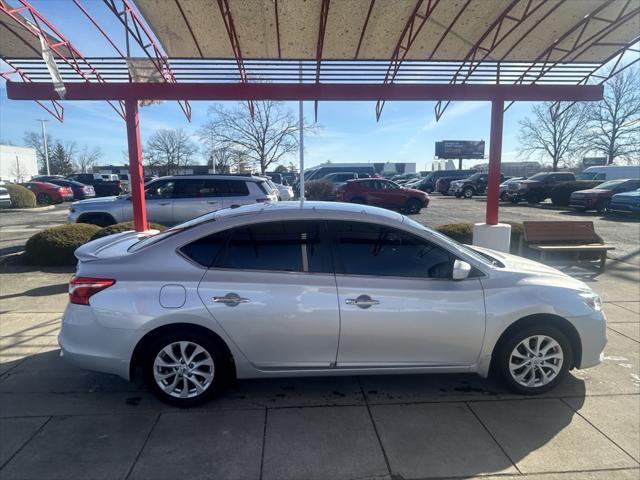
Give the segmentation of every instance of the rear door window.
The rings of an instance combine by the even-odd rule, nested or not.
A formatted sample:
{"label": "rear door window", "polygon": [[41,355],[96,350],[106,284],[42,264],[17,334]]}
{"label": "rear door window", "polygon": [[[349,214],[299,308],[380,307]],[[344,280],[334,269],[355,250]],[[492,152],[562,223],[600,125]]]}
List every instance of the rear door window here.
{"label": "rear door window", "polygon": [[161,181],[154,182],[146,186],[145,190],[146,198],[151,199],[163,199],[172,198],[175,182],[172,180],[165,180]]}
{"label": "rear door window", "polygon": [[324,222],[300,221],[289,222],[274,222],[259,224],[233,229],[224,253],[215,264],[216,267],[240,270],[254,270],[317,273],[331,273],[330,254],[326,240]]}
{"label": "rear door window", "polygon": [[245,180],[240,179],[236,180],[232,179],[209,179],[205,181],[204,187],[207,192],[205,196],[229,197],[242,196],[246,196],[250,194]]}

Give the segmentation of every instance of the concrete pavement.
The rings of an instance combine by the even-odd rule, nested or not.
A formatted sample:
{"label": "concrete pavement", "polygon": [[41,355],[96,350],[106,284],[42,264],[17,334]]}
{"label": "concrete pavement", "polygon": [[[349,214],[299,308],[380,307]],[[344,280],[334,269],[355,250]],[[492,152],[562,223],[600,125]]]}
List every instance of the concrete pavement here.
{"label": "concrete pavement", "polygon": [[177,478],[252,479],[374,479],[471,478],[494,474],[498,478],[623,479],[638,478],[640,463],[640,298],[638,270],[619,262],[611,262],[606,274],[586,279],[603,296],[609,321],[609,340],[603,365],[575,372],[553,392],[536,398],[515,397],[494,381],[471,375],[387,376],[239,381],[220,398],[198,409],[181,411],[159,403],[143,388],[111,376],[82,371],[64,363],[58,356],[56,336],[66,299],[65,285],[72,270],[28,271],[20,267],[5,267],[1,276],[0,373],[0,477],[4,479],[173,479]]}

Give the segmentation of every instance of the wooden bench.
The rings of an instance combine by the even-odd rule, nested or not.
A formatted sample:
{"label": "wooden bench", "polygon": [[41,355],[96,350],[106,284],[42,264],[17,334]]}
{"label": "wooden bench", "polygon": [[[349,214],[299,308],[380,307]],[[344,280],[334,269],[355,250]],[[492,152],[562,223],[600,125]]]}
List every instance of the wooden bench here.
{"label": "wooden bench", "polygon": [[548,252],[575,252],[576,263],[580,260],[578,255],[582,252],[594,252],[599,253],[599,270],[604,272],[607,252],[616,248],[605,244],[601,237],[595,233],[593,222],[589,221],[523,221],[524,230],[520,240],[520,254],[522,255],[525,246],[540,253],[540,260],[545,261]]}

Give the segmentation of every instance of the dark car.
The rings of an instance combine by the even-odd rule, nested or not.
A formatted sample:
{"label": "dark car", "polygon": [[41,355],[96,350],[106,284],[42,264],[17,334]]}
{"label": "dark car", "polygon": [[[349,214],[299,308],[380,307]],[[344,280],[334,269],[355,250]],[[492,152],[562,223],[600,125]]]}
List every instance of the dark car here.
{"label": "dark car", "polygon": [[106,180],[99,174],[88,174],[82,173],[80,174],[73,174],[68,176],[67,179],[79,182],[84,184],[93,186],[96,197],[111,196],[116,196],[122,194],[124,190],[121,180]]}
{"label": "dark car", "polygon": [[519,203],[522,199],[530,203],[538,203],[543,201],[549,197],[552,189],[558,184],[571,181],[575,181],[575,175],[571,172],[540,172],[525,180],[510,184],[508,192],[510,201],[514,203]]}
{"label": "dark car", "polygon": [[453,182],[459,181],[459,177],[441,177],[436,181],[435,188],[435,192],[441,193],[442,195],[447,196],[450,192],[450,187]]}
{"label": "dark car", "polygon": [[436,182],[441,178],[463,179],[468,177],[477,172],[473,170],[441,170],[433,171],[428,174],[418,183],[413,185],[418,189],[428,193],[435,191],[436,187]]}
{"label": "dark car", "polygon": [[61,186],[46,182],[36,181],[23,183],[21,185],[27,188],[34,193],[39,204],[47,204],[61,203],[65,201],[72,201],[74,196],[71,188],[66,186]]}
{"label": "dark car", "polygon": [[336,191],[338,201],[371,205],[380,207],[400,210],[409,213],[419,213],[421,209],[427,207],[429,200],[429,196],[425,193],[421,191],[402,187],[390,180],[374,178],[376,179],[364,179],[350,180]]}
{"label": "dark car", "polygon": [[69,187],[73,192],[73,198],[76,200],[82,200],[95,197],[95,192],[93,186],[80,183],[72,180],[60,179],[51,179],[46,182],[61,186]]}
{"label": "dark car", "polygon": [[600,212],[606,212],[610,206],[611,198],[616,194],[632,191],[640,188],[640,180],[636,179],[623,179],[619,180],[611,180],[603,183],[594,188],[572,192],[570,199],[570,206],[574,209],[582,211],[592,210],[596,210]]}
{"label": "dark car", "polygon": [[[448,194],[454,195],[458,198],[462,197],[467,198],[471,198],[475,195],[485,195],[488,183],[488,173],[476,173],[465,179],[451,182]],[[506,179],[502,173],[500,176],[500,183],[503,183]]]}

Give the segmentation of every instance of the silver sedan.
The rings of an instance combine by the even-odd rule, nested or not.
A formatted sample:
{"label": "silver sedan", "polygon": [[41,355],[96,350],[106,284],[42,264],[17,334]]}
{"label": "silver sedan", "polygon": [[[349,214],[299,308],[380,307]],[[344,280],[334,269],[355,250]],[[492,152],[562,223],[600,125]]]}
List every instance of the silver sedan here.
{"label": "silver sedan", "polygon": [[492,365],[512,390],[524,394],[537,394],[555,387],[569,369],[598,365],[606,342],[605,321],[599,297],[588,286],[552,268],[522,258],[485,249],[464,246],[400,214],[368,206],[323,202],[282,203],[238,207],[210,213],[154,236],[124,233],[90,242],[76,251],[79,262],[76,275],[70,282],[70,302],[66,310],[59,340],[64,358],[84,368],[115,374],[128,379],[141,372],[151,389],[162,401],[186,407],[211,398],[234,375],[239,378],[299,376],[466,372],[487,376]]}

